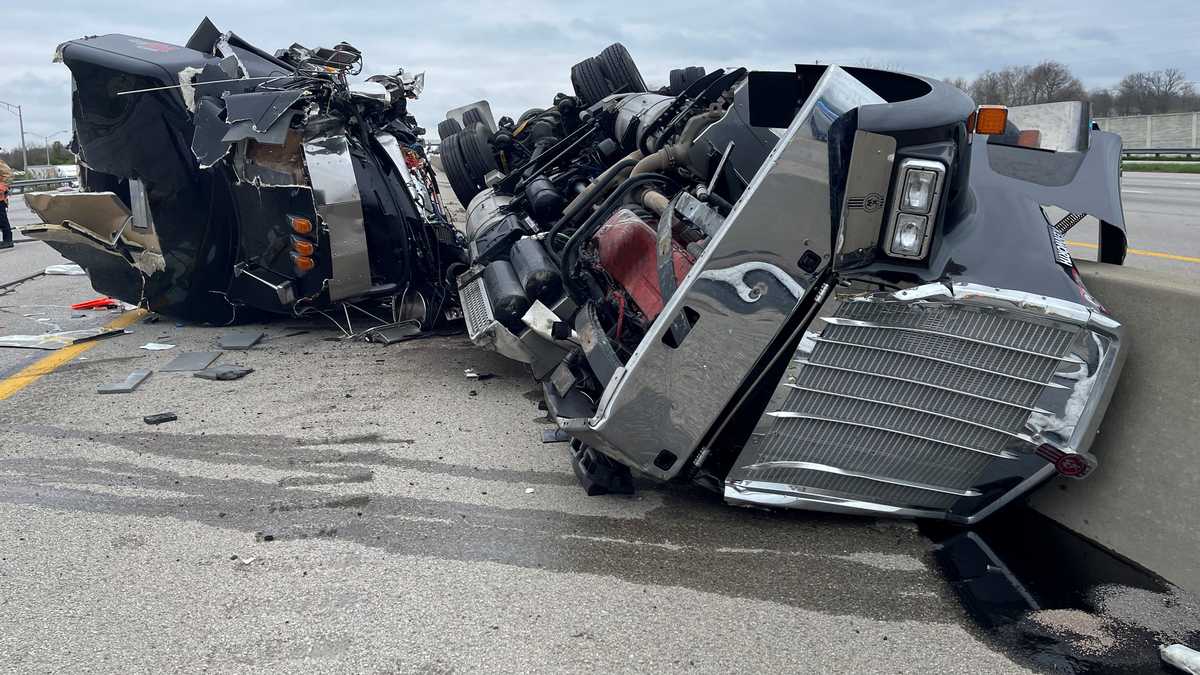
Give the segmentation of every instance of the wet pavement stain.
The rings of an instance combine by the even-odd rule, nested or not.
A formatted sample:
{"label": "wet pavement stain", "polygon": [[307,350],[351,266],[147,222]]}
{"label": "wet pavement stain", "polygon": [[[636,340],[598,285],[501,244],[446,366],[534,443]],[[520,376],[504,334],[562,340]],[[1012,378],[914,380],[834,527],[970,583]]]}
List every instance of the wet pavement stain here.
{"label": "wet pavement stain", "polygon": [[[648,585],[675,586],[729,596],[770,601],[834,614],[892,620],[912,619],[940,623],[960,621],[963,613],[937,577],[925,569],[887,568],[846,555],[900,542],[920,556],[922,546],[911,529],[878,526],[872,521],[818,514],[768,513],[730,508],[710,493],[688,487],[643,487],[643,494],[657,495],[663,505],[641,519],[577,515],[557,511],[499,507],[372,493],[368,503],[347,508],[331,504],[329,495],[300,486],[286,487],[241,477],[238,465],[287,470],[308,462],[345,456],[336,451],[301,446],[285,437],[172,436],[163,434],[79,434],[59,428],[27,425],[19,431],[61,439],[81,436],[159,457],[219,462],[230,469],[226,478],[182,476],[171,471],[123,462],[92,460],[82,456],[12,457],[0,460],[0,500],[87,512],[171,517],[244,532],[248,538],[265,537],[255,546],[270,546],[273,541],[329,536],[401,555],[467,561],[487,561],[543,570],[606,576]],[[554,483],[575,484],[570,474],[488,470],[483,477],[528,484],[531,474],[555,475]],[[170,492],[166,498],[108,492],[113,486]],[[344,478],[370,466],[321,466],[319,470]],[[462,471],[461,467],[424,463],[426,470]],[[356,460],[383,459],[384,455],[346,453]]]}
{"label": "wet pavement stain", "polygon": [[939,544],[933,556],[960,598],[983,639],[1021,663],[1038,671],[1077,674],[1176,673],[1159,658],[1158,645],[1165,643],[1200,644],[1200,600],[1174,587],[1162,578],[1082,537],[1026,506],[1016,506],[993,516],[971,531],[925,522],[921,531]]}

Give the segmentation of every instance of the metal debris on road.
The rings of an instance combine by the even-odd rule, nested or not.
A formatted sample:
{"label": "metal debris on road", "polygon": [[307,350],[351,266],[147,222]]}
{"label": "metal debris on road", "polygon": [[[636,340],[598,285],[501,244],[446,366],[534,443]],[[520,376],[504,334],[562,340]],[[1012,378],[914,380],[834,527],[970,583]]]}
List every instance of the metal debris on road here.
{"label": "metal debris on road", "polygon": [[122,382],[111,384],[100,385],[97,389],[97,394],[110,394],[131,393],[143,382],[151,375],[152,371],[146,370],[135,370],[126,377]]}
{"label": "metal debris on road", "polygon": [[534,488],[526,488],[525,491],[526,494],[532,494],[535,492]]}
{"label": "metal debris on road", "polygon": [[0,347],[20,348],[46,350],[57,350],[75,344],[124,334],[129,331],[122,329],[91,328],[34,335],[14,335],[0,336]]}
{"label": "metal debris on road", "polygon": [[414,321],[405,321],[393,325],[383,326],[363,332],[369,341],[388,345],[408,340],[422,335],[420,322]]}
{"label": "metal debris on road", "polygon": [[1160,645],[1160,655],[1163,661],[1190,675],[1200,675],[1200,652],[1181,644]]}
{"label": "metal debris on road", "polygon": [[171,344],[152,342],[141,345],[140,349],[151,351],[159,351],[172,349],[176,345]]}
{"label": "metal debris on road", "polygon": [[232,350],[247,350],[254,346],[266,335],[260,331],[236,331],[238,332],[227,333],[221,336],[218,340],[218,346],[223,349]]}
{"label": "metal debris on road", "polygon": [[494,373],[486,372],[479,372],[472,368],[464,369],[464,374],[466,378],[481,381],[485,381],[496,377]]}
{"label": "metal debris on road", "polygon": [[188,372],[204,370],[210,366],[219,358],[222,352],[189,352],[180,354],[165,366],[159,369],[163,372]]}
{"label": "metal debris on road", "polygon": [[49,266],[45,268],[44,273],[46,275],[77,276],[87,275],[83,268],[77,264],[59,264]]}
{"label": "metal debris on road", "polygon": [[546,444],[553,443],[563,443],[568,442],[572,439],[566,432],[559,428],[543,430],[542,435],[542,442]]}
{"label": "metal debris on road", "polygon": [[214,366],[193,373],[194,377],[216,381],[227,381],[239,379],[253,372],[253,368],[232,364],[223,364]]}
{"label": "metal debris on road", "polygon": [[178,418],[176,414],[172,412],[165,412],[149,415],[144,417],[144,422],[149,425],[157,425],[177,420]]}

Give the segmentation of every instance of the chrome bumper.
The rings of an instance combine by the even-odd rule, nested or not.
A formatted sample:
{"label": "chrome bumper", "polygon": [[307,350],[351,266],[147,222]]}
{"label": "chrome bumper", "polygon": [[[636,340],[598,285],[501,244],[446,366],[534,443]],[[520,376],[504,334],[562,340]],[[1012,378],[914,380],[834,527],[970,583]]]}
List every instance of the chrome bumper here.
{"label": "chrome bumper", "polygon": [[1097,465],[1088,449],[1119,374],[1123,354],[1119,323],[1080,304],[970,284],[931,284],[892,293],[872,293],[841,300],[821,330],[807,334],[765,414],[725,481],[725,499],[734,503],[867,514],[939,518],[974,523],[1056,472],[1081,479]]}

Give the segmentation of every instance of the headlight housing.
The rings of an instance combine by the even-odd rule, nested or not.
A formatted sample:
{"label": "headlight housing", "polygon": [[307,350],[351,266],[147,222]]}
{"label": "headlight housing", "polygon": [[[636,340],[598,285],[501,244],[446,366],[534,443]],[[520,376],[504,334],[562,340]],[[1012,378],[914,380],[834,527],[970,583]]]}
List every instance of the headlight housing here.
{"label": "headlight housing", "polygon": [[900,161],[898,175],[898,182],[886,238],[888,255],[901,258],[916,259],[924,258],[928,252],[945,178],[946,168],[941,162],[911,158]]}

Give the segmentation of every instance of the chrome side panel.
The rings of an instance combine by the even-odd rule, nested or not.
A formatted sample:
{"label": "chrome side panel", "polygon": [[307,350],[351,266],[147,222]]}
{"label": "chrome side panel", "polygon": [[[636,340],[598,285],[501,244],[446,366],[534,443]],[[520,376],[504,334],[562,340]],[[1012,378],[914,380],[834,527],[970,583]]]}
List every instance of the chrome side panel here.
{"label": "chrome side panel", "polygon": [[332,258],[332,273],[329,283],[330,300],[335,301],[360,295],[371,288],[371,274],[360,193],[350,153],[347,136],[340,132],[304,141],[304,152],[319,216],[328,229]]}
{"label": "chrome side panel", "polygon": [[[832,249],[827,132],[834,119],[852,108],[881,100],[875,94],[839,68],[830,67],[721,227],[626,364],[608,382],[593,419],[560,420],[560,425],[572,436],[649,475],[665,480],[678,474],[774,337],[829,264]],[[670,325],[685,311],[695,317],[690,330],[675,348],[663,340]],[[821,263],[810,273],[797,265],[807,250],[819,255]]]}
{"label": "chrome side panel", "polygon": [[730,502],[859,513],[887,513],[975,522],[1056,472],[1071,469],[1088,471],[1097,464],[1088,449],[1119,374],[1123,354],[1120,325],[1107,316],[1075,303],[1014,291],[961,283],[953,285],[931,284],[891,293],[871,293],[844,299],[821,331],[808,333],[759,424],[726,480],[725,498]]}
{"label": "chrome side panel", "polygon": [[422,216],[426,222],[436,222],[438,218],[431,196],[425,185],[413,175],[395,136],[389,133],[379,133],[375,138],[381,145],[401,176]]}
{"label": "chrome side panel", "polygon": [[842,209],[842,222],[838,232],[837,250],[838,254],[836,267],[841,268],[869,260],[873,252],[879,244],[879,235],[883,219],[888,213],[886,200],[891,181],[897,145],[895,137],[858,130],[855,134]]}

